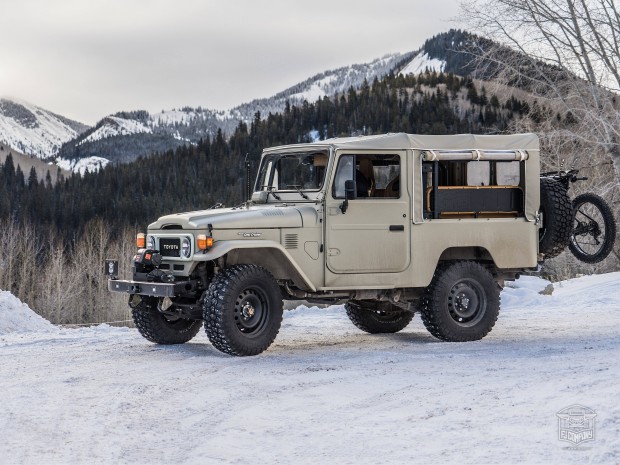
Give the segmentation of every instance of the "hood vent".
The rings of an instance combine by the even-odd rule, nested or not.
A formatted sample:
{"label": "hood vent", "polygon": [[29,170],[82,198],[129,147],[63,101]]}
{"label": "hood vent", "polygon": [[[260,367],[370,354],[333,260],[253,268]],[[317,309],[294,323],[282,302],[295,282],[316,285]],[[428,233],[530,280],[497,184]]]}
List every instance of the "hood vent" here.
{"label": "hood vent", "polygon": [[177,224],[169,224],[165,225],[160,229],[165,230],[176,230],[183,229],[181,225]]}
{"label": "hood vent", "polygon": [[284,239],[284,243],[285,249],[297,249],[298,247],[298,235],[296,234],[285,234]]}
{"label": "hood vent", "polygon": [[284,216],[284,212],[282,210],[272,209],[268,209],[264,210],[261,210],[261,214],[264,216]]}

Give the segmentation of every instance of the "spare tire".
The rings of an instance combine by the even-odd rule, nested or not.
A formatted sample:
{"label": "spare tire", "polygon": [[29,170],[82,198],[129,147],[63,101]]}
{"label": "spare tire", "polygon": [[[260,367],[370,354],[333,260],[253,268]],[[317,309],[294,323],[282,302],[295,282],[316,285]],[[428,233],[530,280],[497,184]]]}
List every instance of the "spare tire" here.
{"label": "spare tire", "polygon": [[539,231],[539,253],[544,254],[545,259],[553,258],[560,254],[568,245],[571,237],[574,215],[571,201],[564,186],[557,181],[549,178],[541,178],[540,183],[540,200],[541,204],[539,210],[542,214],[542,225]]}

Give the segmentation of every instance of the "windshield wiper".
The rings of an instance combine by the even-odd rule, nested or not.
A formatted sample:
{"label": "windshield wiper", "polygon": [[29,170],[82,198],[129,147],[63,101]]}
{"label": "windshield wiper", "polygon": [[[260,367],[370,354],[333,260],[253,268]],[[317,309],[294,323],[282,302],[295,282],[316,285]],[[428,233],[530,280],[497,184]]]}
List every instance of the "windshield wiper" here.
{"label": "windshield wiper", "polygon": [[301,196],[303,198],[307,200],[310,198],[301,190],[301,189],[299,185],[287,185],[287,188],[294,188]]}
{"label": "windshield wiper", "polygon": [[263,185],[262,184],[261,188],[265,188],[267,190],[268,194],[271,194],[276,200],[280,201],[282,199],[273,191],[275,188],[275,186]]}

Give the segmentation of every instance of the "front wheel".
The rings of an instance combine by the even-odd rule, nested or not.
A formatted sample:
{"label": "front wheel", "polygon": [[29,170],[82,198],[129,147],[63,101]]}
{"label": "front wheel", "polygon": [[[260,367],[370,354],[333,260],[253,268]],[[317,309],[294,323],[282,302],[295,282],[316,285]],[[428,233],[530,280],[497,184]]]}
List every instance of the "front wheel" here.
{"label": "front wheel", "polygon": [[208,338],[215,348],[227,354],[240,356],[257,355],[269,347],[279,331],[283,314],[283,304],[279,286],[271,274],[261,266],[243,264],[232,266],[223,270],[214,277],[208,289],[203,308],[204,325]]}
{"label": "front wheel", "polygon": [[573,201],[574,225],[569,245],[570,250],[576,258],[585,263],[597,263],[605,259],[613,249],[616,233],[616,226],[612,211],[604,199],[597,195],[590,193],[578,195]]}
{"label": "front wheel", "polygon": [[155,343],[167,345],[172,344],[182,344],[187,342],[197,335],[202,325],[202,321],[185,319],[177,317],[175,318],[164,315],[157,308],[157,299],[150,297],[143,297],[143,300],[136,306],[132,308],[132,317],[136,327],[142,336],[148,340]]}
{"label": "front wheel", "polygon": [[420,309],[422,320],[426,328],[433,336],[445,341],[458,342],[479,340],[491,331],[498,317],[500,302],[499,287],[487,269],[477,262],[467,261],[459,261],[444,265],[440,265],[436,271],[433,279],[420,300]]}

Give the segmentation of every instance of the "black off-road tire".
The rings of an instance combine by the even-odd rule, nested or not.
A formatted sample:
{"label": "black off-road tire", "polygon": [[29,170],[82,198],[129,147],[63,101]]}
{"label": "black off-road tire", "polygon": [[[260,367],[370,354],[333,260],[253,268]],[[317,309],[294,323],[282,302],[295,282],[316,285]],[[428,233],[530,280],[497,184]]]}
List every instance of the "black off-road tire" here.
{"label": "black off-road tire", "polygon": [[471,261],[458,261],[438,266],[431,283],[426,289],[419,303],[419,307],[423,323],[429,332],[435,337],[444,341],[457,342],[472,341],[481,339],[491,331],[498,317],[500,305],[500,289],[490,272],[481,264]]}
{"label": "black off-road tire", "polygon": [[283,302],[279,286],[271,274],[261,266],[243,264],[232,266],[223,270],[214,277],[207,291],[203,306],[203,314],[206,333],[214,348],[231,355],[242,356],[257,355],[267,349],[272,343],[279,332],[283,313]]}
{"label": "black off-road tire", "polygon": [[352,323],[361,330],[371,334],[386,333],[395,333],[405,328],[412,320],[414,313],[403,310],[388,304],[389,308],[384,308],[385,306],[372,305],[375,303],[363,303],[350,301],[345,304],[345,309],[348,316]]}
{"label": "black off-road tire", "polygon": [[573,227],[573,210],[571,201],[565,188],[559,182],[549,178],[541,178],[540,183],[540,211],[543,216],[543,224],[539,231],[539,253],[543,253],[546,260],[557,256],[568,246],[570,240]]}
{"label": "black off-road tire", "polygon": [[569,244],[569,249],[578,260],[587,263],[597,263],[605,259],[613,249],[616,236],[616,225],[612,210],[604,199],[594,193],[585,193],[576,197],[572,202],[574,214],[574,225]]}
{"label": "black off-road tire", "polygon": [[191,320],[179,318],[174,320],[170,320],[163,314],[157,310],[157,298],[152,298],[144,297],[141,303],[132,308],[132,317],[136,327],[143,337],[152,342],[165,345],[186,343],[196,336],[202,325],[202,321],[198,320]]}

